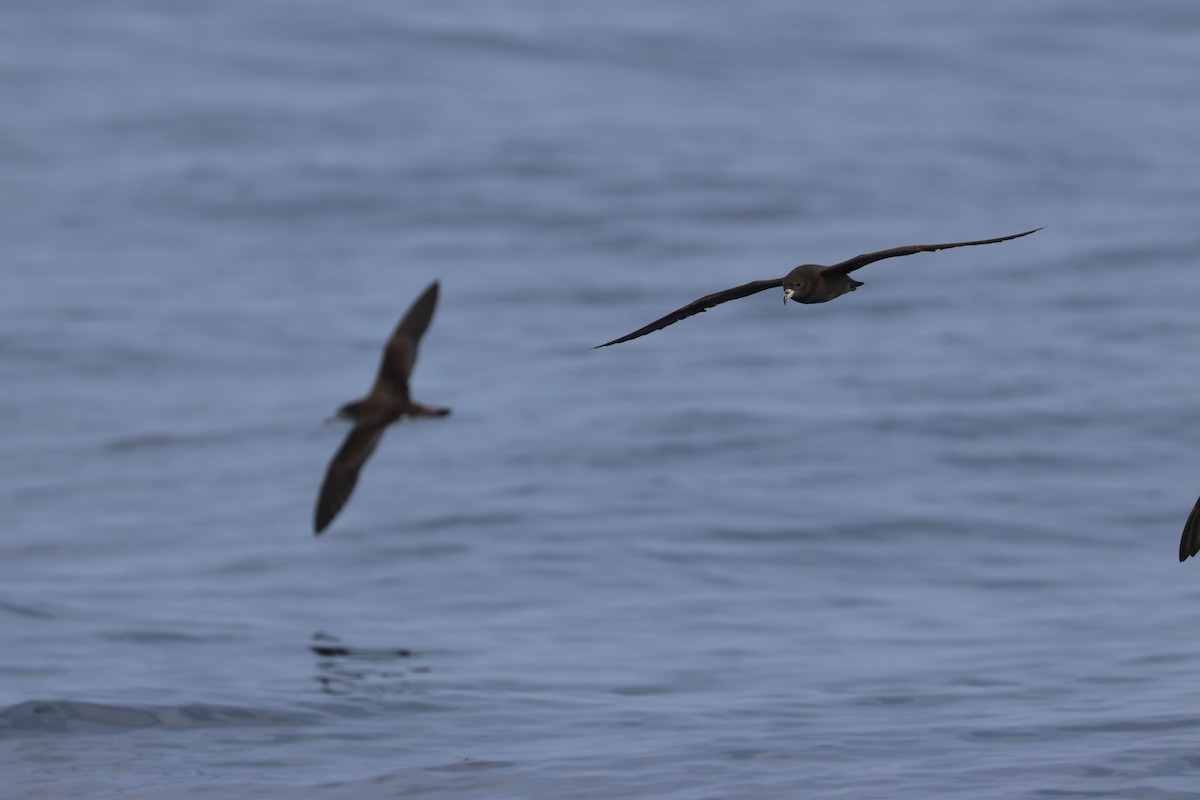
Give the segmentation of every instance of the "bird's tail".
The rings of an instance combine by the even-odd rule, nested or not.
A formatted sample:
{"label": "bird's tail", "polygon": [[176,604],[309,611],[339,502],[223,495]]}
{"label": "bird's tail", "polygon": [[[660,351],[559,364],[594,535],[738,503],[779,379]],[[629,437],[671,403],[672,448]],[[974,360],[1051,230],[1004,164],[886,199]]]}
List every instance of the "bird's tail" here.
{"label": "bird's tail", "polygon": [[451,412],[451,408],[443,407],[428,406],[416,403],[410,403],[405,411],[406,415],[417,417],[437,417],[449,415]]}

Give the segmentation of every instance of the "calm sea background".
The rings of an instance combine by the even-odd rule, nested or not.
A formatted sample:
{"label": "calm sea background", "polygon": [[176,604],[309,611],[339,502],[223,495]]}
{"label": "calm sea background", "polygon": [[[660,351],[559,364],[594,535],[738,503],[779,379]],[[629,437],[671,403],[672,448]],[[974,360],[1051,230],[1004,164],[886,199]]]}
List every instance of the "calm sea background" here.
{"label": "calm sea background", "polygon": [[[1200,797],[1200,563],[1177,564],[1178,534],[1200,488],[1200,4],[1162,0],[750,2],[319,2],[6,0],[0,7],[0,510],[0,795],[7,797],[839,798]],[[383,342],[408,304],[434,278],[443,292],[413,378],[414,397],[455,413],[392,428],[327,536],[310,533],[315,490],[345,428],[321,420],[372,382]],[[826,306],[781,306],[779,292],[761,293],[619,347],[589,350],[712,290],[902,244],[996,237],[1042,225],[1020,241],[884,261],[857,273],[865,287]]]}

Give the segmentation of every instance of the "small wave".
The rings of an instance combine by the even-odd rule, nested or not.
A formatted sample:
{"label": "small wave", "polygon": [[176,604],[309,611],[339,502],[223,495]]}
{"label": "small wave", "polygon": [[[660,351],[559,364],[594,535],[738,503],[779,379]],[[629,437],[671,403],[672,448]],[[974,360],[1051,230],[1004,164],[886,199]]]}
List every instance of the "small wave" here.
{"label": "small wave", "polygon": [[0,612],[36,619],[51,619],[56,618],[54,614],[41,608],[0,600]]}
{"label": "small wave", "polygon": [[167,434],[145,434],[119,438],[109,441],[104,445],[104,449],[111,452],[115,452],[155,448],[173,445],[182,441],[180,437]]}
{"label": "small wave", "polygon": [[281,434],[291,434],[300,429],[296,426],[282,425],[255,425],[182,433],[150,432],[117,437],[104,442],[100,447],[106,452],[111,453],[164,448],[179,446],[219,445],[231,442],[240,442],[262,436],[275,437]]}
{"label": "small wave", "polygon": [[137,707],[64,700],[40,701],[23,702],[0,710],[0,737],[29,735],[88,734],[123,731],[155,727],[178,730],[206,727],[229,727],[299,725],[314,722],[313,717],[256,709],[198,704],[170,707]]}
{"label": "small wave", "polygon": [[203,638],[175,631],[161,630],[123,630],[100,634],[100,638],[114,643],[144,644],[193,643],[200,643],[207,640]]}
{"label": "small wave", "polygon": [[[434,531],[465,526],[483,528],[515,524],[521,520],[521,515],[510,512],[485,512],[481,513],[455,513],[429,519],[421,526],[427,530]],[[455,552],[460,551],[464,548],[442,546],[442,552]]]}

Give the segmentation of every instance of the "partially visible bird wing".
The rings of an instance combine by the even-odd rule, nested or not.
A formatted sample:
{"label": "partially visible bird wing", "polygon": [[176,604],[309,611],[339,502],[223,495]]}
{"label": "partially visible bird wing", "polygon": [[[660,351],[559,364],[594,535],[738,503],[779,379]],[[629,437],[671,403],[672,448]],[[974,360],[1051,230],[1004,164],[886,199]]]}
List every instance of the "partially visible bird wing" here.
{"label": "partially visible bird wing", "polygon": [[384,424],[355,425],[330,462],[319,494],[314,516],[314,533],[319,535],[330,523],[346,503],[354,488],[363,465],[375,449],[386,427]]}
{"label": "partially visible bird wing", "polygon": [[431,322],[437,302],[439,285],[435,280],[413,303],[399,323],[385,346],[380,368],[372,394],[381,390],[403,399],[408,400],[408,380],[416,361],[419,342]]}
{"label": "partially visible bird wing", "polygon": [[1184,527],[1180,544],[1179,559],[1181,563],[1190,556],[1196,556],[1200,549],[1200,499],[1198,499],[1190,514]]}
{"label": "partially visible bird wing", "polygon": [[756,281],[705,296],[694,301],[627,335],[595,347],[594,349],[628,341],[662,329],[681,320],[699,313],[719,304],[751,295],[772,288],[782,287],[782,279]]}
{"label": "partially visible bird wing", "polygon": [[905,256],[921,252],[929,252],[952,248],[996,243],[1026,236],[1042,229],[1040,228],[1012,235],[985,240],[923,245],[916,245],[904,246],[860,255],[842,262],[824,268],[822,272],[830,274],[840,274],[845,275],[860,268],[880,260],[900,256]]}

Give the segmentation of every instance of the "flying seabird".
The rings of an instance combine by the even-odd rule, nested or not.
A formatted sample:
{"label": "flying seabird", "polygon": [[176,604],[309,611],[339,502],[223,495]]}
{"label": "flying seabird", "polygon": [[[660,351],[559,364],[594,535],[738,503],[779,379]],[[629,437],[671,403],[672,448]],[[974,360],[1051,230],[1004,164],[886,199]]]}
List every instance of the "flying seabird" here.
{"label": "flying seabird", "polygon": [[1179,557],[1181,563],[1191,556],[1196,556],[1200,549],[1200,499],[1198,499],[1185,524],[1180,542]]}
{"label": "flying seabird", "polygon": [[808,264],[799,266],[780,279],[754,281],[729,289],[704,296],[631,333],[598,346],[594,349],[628,341],[656,331],[722,303],[751,295],[768,289],[780,287],[784,288],[784,304],[789,300],[805,304],[824,303],[856,289],[864,284],[848,276],[851,272],[882,259],[959,247],[997,243],[1029,235],[1040,228],[1017,234],[985,240],[925,245],[912,245],[864,254],[830,266]]}
{"label": "flying seabird", "polygon": [[444,416],[450,413],[449,408],[420,405],[410,398],[408,380],[416,360],[418,345],[433,316],[438,296],[438,282],[434,281],[409,308],[385,346],[382,360],[375,383],[365,397],[341,406],[334,416],[354,421],[354,426],[328,465],[315,510],[314,533],[318,535],[328,526],[350,497],[362,467],[374,450],[388,425],[408,417]]}

